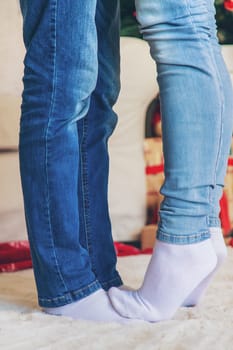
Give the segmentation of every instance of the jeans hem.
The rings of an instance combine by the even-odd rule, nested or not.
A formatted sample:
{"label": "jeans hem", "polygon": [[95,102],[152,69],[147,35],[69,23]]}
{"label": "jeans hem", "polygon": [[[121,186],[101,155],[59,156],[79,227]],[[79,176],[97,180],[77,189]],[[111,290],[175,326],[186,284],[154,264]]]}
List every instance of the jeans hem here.
{"label": "jeans hem", "polygon": [[157,240],[168,243],[173,244],[183,245],[188,244],[193,244],[198,243],[210,238],[210,233],[208,230],[199,232],[198,233],[187,235],[189,234],[183,235],[171,234],[165,233],[160,230],[159,230],[157,234]]}
{"label": "jeans hem", "polygon": [[212,217],[209,217],[208,222],[209,227],[221,227],[221,224],[220,219]]}
{"label": "jeans hem", "polygon": [[57,297],[51,298],[38,297],[39,305],[42,307],[57,307],[66,305],[84,298],[102,288],[100,283],[98,282],[100,281],[95,280],[95,281],[84,287],[77,290],[64,293],[64,294]]}
{"label": "jeans hem", "polygon": [[118,287],[122,285],[123,285],[122,278],[121,280],[120,276],[117,276],[117,277],[111,280],[105,282],[101,282],[100,280],[100,283],[102,287],[105,291],[107,291],[112,287]]}

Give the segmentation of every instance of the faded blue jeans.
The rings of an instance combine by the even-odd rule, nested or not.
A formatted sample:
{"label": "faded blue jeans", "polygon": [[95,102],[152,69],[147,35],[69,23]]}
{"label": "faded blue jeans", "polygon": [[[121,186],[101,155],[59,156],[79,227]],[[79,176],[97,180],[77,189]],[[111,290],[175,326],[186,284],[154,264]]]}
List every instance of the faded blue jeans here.
{"label": "faded blue jeans", "polygon": [[138,18],[143,36],[149,43],[152,57],[156,60],[160,94],[162,117],[163,141],[165,164],[165,181],[160,192],[165,196],[160,211],[160,220],[157,238],[163,241],[171,243],[184,244],[199,242],[210,237],[209,228],[215,226],[219,226],[219,202],[222,192],[231,140],[233,124],[233,97],[231,81],[221,54],[216,35],[215,12],[213,0],[136,0]]}
{"label": "faded blue jeans", "polygon": [[44,307],[57,307],[82,298],[101,288],[108,289],[112,286],[120,286],[122,282],[116,269],[116,257],[112,238],[107,199],[108,169],[109,165],[107,142],[115,127],[117,118],[112,108],[119,94],[119,1],[99,0],[20,0],[24,23],[24,40],[26,48],[22,110],[20,126],[20,165],[27,227],[39,300],[39,304]]}

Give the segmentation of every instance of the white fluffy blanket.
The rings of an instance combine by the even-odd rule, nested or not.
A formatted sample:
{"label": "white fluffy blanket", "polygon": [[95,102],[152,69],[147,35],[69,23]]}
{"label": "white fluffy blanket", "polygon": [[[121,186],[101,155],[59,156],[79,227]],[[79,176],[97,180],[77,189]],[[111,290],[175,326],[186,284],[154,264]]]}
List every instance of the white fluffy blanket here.
{"label": "white fluffy blanket", "polygon": [[[199,307],[187,309],[182,308],[178,311],[173,320],[154,324],[140,322],[124,325],[111,323],[107,324],[101,324],[83,321],[74,321],[68,318],[56,317],[45,315],[38,309],[32,270],[28,270],[15,273],[0,274],[0,350],[35,350],[39,349],[44,350],[90,350],[94,349],[107,350],[125,350],[130,349],[139,350],[143,349],[180,350],[210,350],[229,350],[233,348],[233,250],[229,247],[229,257],[209,288],[206,296]],[[149,256],[119,258],[119,269],[126,284],[136,287],[140,285],[148,260]]]}

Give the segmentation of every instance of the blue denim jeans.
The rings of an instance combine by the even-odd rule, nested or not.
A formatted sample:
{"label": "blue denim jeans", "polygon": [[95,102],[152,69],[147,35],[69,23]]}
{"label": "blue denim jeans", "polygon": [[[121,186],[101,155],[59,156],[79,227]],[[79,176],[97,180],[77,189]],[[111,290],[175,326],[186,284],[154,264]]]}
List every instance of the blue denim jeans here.
{"label": "blue denim jeans", "polygon": [[[112,242],[107,200],[108,164],[107,141],[116,124],[116,117],[112,109],[119,92],[119,10],[117,1],[101,0],[79,1],[68,0],[64,3],[58,0],[20,0],[24,19],[24,39],[26,48],[23,101],[20,128],[20,165],[25,206],[25,212],[40,305],[47,307],[59,306],[82,298],[102,287],[106,289],[122,283],[115,266],[116,260]],[[136,5],[142,33],[150,45],[152,57],[156,60],[161,97],[166,181],[161,190],[165,197],[161,208],[158,238],[167,242],[184,244],[198,242],[209,237],[209,227],[218,225],[219,199],[221,195],[232,131],[232,87],[216,39],[213,3],[202,0],[137,0]]]}
{"label": "blue denim jeans", "polygon": [[108,168],[109,164],[107,142],[115,127],[117,118],[112,108],[119,94],[119,1],[100,0],[78,1],[70,0],[20,0],[24,23],[23,33],[26,48],[22,110],[20,125],[20,166],[27,227],[39,300],[39,304],[44,307],[60,306],[82,298],[101,288],[108,289],[112,286],[120,286],[122,282],[116,269],[116,257],[112,238],[107,199]]}
{"label": "blue denim jeans", "polygon": [[215,11],[213,0],[136,0],[137,14],[143,36],[149,43],[152,57],[156,61],[162,113],[163,143],[165,163],[165,181],[161,190],[164,197],[160,212],[160,221],[158,231],[158,239],[171,243],[184,244],[199,242],[210,237],[209,227],[219,226],[219,202],[222,192],[233,127],[233,97],[231,81],[221,54],[221,50],[216,37]]}

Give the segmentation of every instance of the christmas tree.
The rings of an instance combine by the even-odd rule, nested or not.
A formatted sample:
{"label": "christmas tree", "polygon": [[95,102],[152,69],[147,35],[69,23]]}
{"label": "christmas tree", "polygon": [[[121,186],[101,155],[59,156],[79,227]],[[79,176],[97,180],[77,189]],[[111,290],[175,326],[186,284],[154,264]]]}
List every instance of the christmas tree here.
{"label": "christmas tree", "polygon": [[[218,30],[218,34],[219,40],[221,44],[233,44],[233,0],[215,0],[216,12],[216,18]],[[138,29],[138,25],[136,19],[136,14],[135,9],[134,0],[121,0],[121,13],[122,23],[121,36],[128,36],[141,37]]]}

